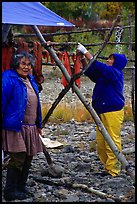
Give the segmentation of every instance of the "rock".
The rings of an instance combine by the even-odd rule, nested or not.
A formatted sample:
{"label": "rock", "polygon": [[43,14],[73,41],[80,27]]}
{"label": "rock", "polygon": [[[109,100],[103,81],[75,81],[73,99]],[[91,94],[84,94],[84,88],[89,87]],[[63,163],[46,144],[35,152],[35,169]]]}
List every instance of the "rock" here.
{"label": "rock", "polygon": [[53,177],[58,178],[58,177],[62,177],[63,174],[65,169],[62,167],[56,164],[51,164],[53,165],[49,165],[48,169],[46,170],[48,170],[48,174]]}
{"label": "rock", "polygon": [[70,145],[66,145],[63,150],[64,153],[67,153],[74,152],[74,148]]}
{"label": "rock", "polygon": [[63,188],[64,189],[60,189],[58,192],[59,197],[62,199],[66,199],[68,194],[69,194],[69,190]]}
{"label": "rock", "polygon": [[62,202],[78,202],[79,201],[79,197],[75,194],[70,194],[72,195],[67,195],[67,198]]}

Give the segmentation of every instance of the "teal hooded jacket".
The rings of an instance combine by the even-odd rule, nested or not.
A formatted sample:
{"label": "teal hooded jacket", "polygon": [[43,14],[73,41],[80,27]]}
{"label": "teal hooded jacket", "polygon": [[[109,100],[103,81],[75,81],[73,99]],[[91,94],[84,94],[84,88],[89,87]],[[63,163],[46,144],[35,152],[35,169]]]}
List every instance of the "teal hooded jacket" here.
{"label": "teal hooded jacket", "polygon": [[114,62],[112,66],[108,66],[107,64],[95,60],[89,68],[85,73],[85,75],[89,77],[95,84],[95,86],[93,90],[92,101],[92,105],[95,110],[98,114],[115,111],[121,110],[124,106],[125,102],[124,93],[123,95],[124,85],[124,75],[122,70],[123,70],[127,63],[127,59],[125,55],[123,54],[119,54],[113,53],[115,54],[112,54],[114,58]]}

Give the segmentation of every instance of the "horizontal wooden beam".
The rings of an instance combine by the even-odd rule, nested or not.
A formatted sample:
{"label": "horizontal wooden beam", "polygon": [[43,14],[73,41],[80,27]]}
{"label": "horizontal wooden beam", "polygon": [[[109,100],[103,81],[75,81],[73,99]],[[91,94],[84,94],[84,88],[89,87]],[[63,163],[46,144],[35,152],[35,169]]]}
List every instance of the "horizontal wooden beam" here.
{"label": "horizontal wooden beam", "polygon": [[[71,35],[69,34],[80,33],[87,32],[96,31],[94,32],[98,31],[96,32],[109,30],[112,28],[99,28],[97,29],[86,29],[74,31],[64,32],[49,33],[42,33],[43,37],[50,36],[63,35],[67,35],[65,34],[69,35],[67,34]],[[36,37],[36,34],[24,34],[14,33],[14,37]],[[120,26],[120,28],[124,29],[132,27],[133,29],[135,26],[136,25],[133,25],[129,26]],[[119,28],[119,26],[118,26],[114,28],[115,30]]]}

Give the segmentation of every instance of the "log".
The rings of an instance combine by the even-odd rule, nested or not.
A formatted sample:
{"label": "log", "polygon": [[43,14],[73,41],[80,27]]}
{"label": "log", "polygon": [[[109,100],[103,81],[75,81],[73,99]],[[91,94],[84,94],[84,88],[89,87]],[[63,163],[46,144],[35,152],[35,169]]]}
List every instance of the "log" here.
{"label": "log", "polygon": [[66,188],[76,189],[80,189],[90,193],[92,193],[99,196],[104,198],[108,198],[112,199],[117,202],[121,202],[120,198],[118,198],[114,196],[103,192],[95,189],[92,187],[88,187],[87,185],[78,183],[67,183],[65,180],[65,182],[60,179],[58,180],[55,179],[53,180],[50,179],[50,180],[46,178],[38,177],[33,176],[33,179],[38,182],[43,183],[48,185],[63,186]]}
{"label": "log", "polygon": [[88,187],[87,185],[83,184],[74,184],[76,183],[72,184],[72,187],[75,188],[79,188],[87,191],[88,192],[92,193],[99,196],[104,198],[108,198],[112,199],[117,202],[121,202],[120,198],[118,198],[109,194],[107,194],[101,191],[97,190],[96,190],[92,187]]}

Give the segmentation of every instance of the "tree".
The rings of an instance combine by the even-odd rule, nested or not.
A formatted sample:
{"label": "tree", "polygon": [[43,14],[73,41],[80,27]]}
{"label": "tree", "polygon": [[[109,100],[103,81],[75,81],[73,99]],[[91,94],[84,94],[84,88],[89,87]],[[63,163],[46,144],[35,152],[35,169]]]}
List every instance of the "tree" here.
{"label": "tree", "polygon": [[42,2],[43,6],[44,5],[62,17],[64,17],[66,19],[75,19],[85,15],[87,13],[89,6],[89,2]]}
{"label": "tree", "polygon": [[127,15],[130,13],[134,15],[135,15],[135,2],[40,2],[44,5],[59,15],[68,20],[71,19],[77,19],[80,17],[85,20],[96,20],[96,18],[100,19],[111,20],[115,19],[118,14],[118,13],[122,15],[123,18],[127,18]]}
{"label": "tree", "polygon": [[99,15],[100,19],[111,20],[115,19],[119,12],[120,12],[121,8],[120,2],[96,2],[96,4],[94,4],[94,9],[96,14],[97,13]]}

